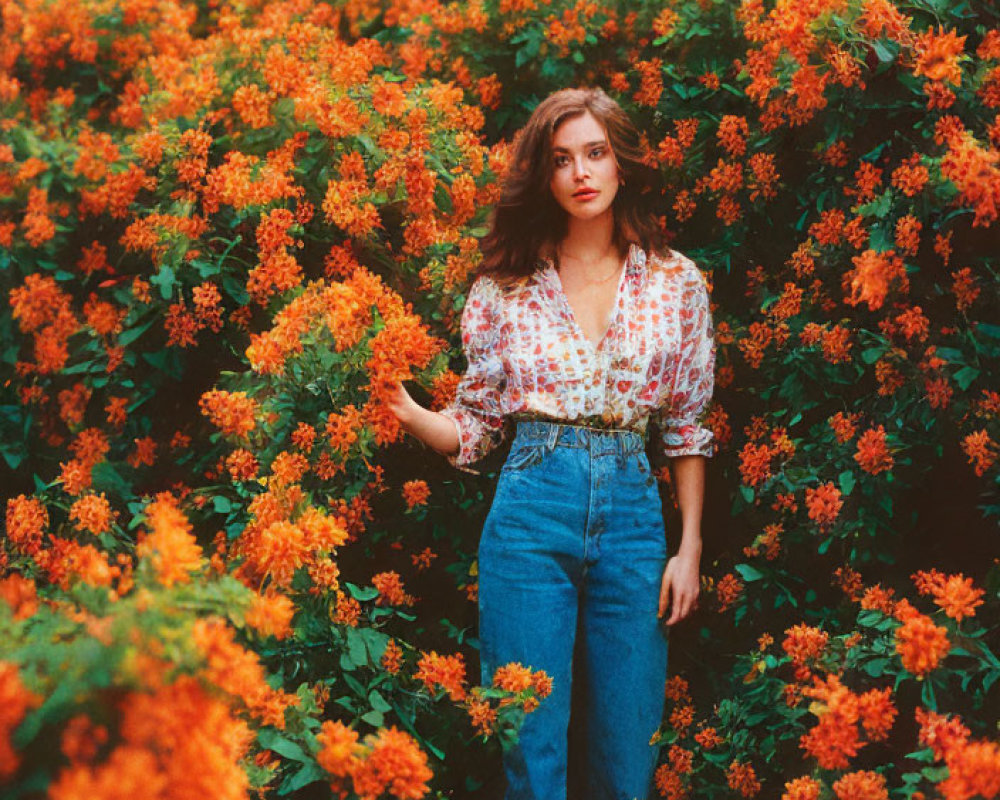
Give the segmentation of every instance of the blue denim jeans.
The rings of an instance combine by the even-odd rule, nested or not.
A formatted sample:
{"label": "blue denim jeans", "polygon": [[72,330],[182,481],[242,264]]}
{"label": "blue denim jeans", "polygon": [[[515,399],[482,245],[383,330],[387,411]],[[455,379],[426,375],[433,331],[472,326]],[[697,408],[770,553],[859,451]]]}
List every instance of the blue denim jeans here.
{"label": "blue denim jeans", "polygon": [[495,668],[512,661],[544,671],[553,679],[553,692],[525,718],[518,744],[502,754],[507,782],[506,800],[566,800],[568,742],[574,641],[579,620],[581,670],[586,679],[585,797],[571,800],[647,800],[658,753],[649,741],[662,722],[669,633],[657,616],[660,585],[668,556],[660,497],[639,432],[607,431],[536,420],[521,420],[517,428],[479,544],[479,613],[482,683],[490,685]]}

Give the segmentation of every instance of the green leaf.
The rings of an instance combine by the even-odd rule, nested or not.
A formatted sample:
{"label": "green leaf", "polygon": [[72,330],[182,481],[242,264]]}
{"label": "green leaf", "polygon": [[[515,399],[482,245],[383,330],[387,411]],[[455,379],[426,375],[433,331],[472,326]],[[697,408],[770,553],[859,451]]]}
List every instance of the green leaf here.
{"label": "green leaf", "polygon": [[361,719],[374,727],[381,727],[384,722],[384,716],[382,712],[375,710],[371,710],[362,715]]}
{"label": "green leaf", "polygon": [[954,374],[953,378],[958,385],[963,391],[968,389],[972,382],[981,375],[979,370],[970,366],[965,366]]}
{"label": "green leaf", "polygon": [[169,300],[172,296],[174,286],[176,282],[175,274],[172,268],[164,263],[157,274],[150,279],[150,283],[159,286],[161,297],[165,300]]}
{"label": "green leaf", "polygon": [[839,476],[839,481],[840,489],[843,495],[846,496],[850,495],[854,488],[856,481],[853,472],[849,470],[842,472]]}
{"label": "green leaf", "polygon": [[325,780],[328,776],[315,762],[311,761],[304,764],[300,770],[293,774],[288,775],[279,787],[278,792],[279,795],[286,795],[298,790],[307,785],[315,782]]}
{"label": "green leaf", "polygon": [[879,677],[883,675],[885,671],[885,667],[889,665],[891,659],[885,658],[876,658],[868,661],[864,664],[863,668],[866,673],[873,677]]}
{"label": "green leaf", "polygon": [[258,731],[258,742],[262,748],[271,750],[286,758],[308,764],[311,760],[298,744],[286,738],[272,729],[263,728]]}
{"label": "green leaf", "polygon": [[384,712],[391,711],[392,707],[378,691],[373,689],[370,693],[368,698],[372,708],[377,711]]}
{"label": "green leaf", "polygon": [[734,568],[741,576],[745,581],[750,582],[757,581],[764,577],[764,573],[749,564],[741,564],[743,563],[734,565]]}
{"label": "green leaf", "polygon": [[344,583],[352,597],[360,602],[371,600],[377,598],[379,593],[378,590],[372,587],[361,588],[349,582]]}

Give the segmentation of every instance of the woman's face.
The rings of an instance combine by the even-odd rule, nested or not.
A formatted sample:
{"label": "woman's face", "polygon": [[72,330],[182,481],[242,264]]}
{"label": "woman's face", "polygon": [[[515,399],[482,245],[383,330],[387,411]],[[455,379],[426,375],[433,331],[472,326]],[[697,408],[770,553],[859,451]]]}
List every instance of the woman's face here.
{"label": "woman's face", "polygon": [[604,128],[589,111],[579,115],[563,121],[554,132],[552,144],[553,172],[550,182],[550,189],[555,200],[568,214],[579,219],[592,219],[609,212],[619,186],[618,167]]}

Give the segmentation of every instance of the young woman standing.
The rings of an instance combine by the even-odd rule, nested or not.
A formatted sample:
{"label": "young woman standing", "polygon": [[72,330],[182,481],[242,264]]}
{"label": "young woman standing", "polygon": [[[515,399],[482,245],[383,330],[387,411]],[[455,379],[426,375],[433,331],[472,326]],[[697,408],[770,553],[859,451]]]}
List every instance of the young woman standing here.
{"label": "young woman standing", "polygon": [[[705,280],[693,261],[665,247],[653,206],[661,201],[658,171],[643,162],[639,133],[619,105],[599,89],[566,89],[545,98],[516,137],[514,161],[481,247],[484,257],[468,295],[461,322],[463,348],[469,365],[452,404],[437,414],[422,407],[399,385],[394,410],[404,428],[465,471],[505,437],[507,423],[517,427],[479,543],[479,627],[483,684],[490,684],[495,667],[515,660],[553,678],[553,693],[524,721],[518,745],[504,754],[508,800],[565,800],[572,661],[578,620],[586,688],[586,800],[631,800],[648,796],[657,755],[650,742],[662,719],[669,629],[697,607],[705,457],[712,454],[712,434],[698,422],[713,392],[714,340]],[[657,447],[669,458],[682,519],[681,544],[669,560],[659,493],[645,450],[645,430],[650,417],[658,430]]]}

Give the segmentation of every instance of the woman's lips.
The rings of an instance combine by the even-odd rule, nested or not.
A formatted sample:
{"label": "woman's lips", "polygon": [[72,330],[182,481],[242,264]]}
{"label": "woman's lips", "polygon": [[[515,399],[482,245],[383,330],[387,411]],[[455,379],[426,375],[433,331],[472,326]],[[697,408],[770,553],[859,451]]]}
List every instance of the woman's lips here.
{"label": "woman's lips", "polygon": [[595,190],[590,190],[592,191],[587,191],[578,193],[573,195],[574,199],[581,200],[587,200],[591,199],[599,193]]}

